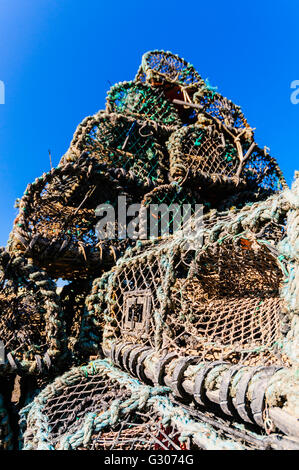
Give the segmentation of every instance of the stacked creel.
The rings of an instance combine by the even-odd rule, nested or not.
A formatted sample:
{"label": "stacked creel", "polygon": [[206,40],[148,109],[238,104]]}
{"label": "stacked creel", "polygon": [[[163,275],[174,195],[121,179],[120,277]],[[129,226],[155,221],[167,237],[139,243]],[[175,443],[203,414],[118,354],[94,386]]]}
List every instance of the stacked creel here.
{"label": "stacked creel", "polygon": [[[160,348],[165,339],[167,349],[173,342],[171,335],[163,335],[163,326],[174,335],[187,336],[179,346],[179,353],[186,356],[195,349],[204,361],[206,354],[214,354],[198,345],[193,347],[189,339],[201,325],[184,323],[184,333],[175,330],[183,327],[183,320],[175,321],[181,305],[188,310],[190,286],[184,290],[180,287],[183,259],[175,266],[167,261],[168,248],[173,242],[166,242],[164,255],[159,240],[143,243],[138,255],[138,240],[128,237],[118,216],[120,197],[128,204],[140,204],[145,211],[152,203],[161,207],[161,213],[156,221],[157,237],[161,235],[159,222],[166,207],[189,203],[193,208],[198,204],[203,206],[204,217],[216,226],[219,220],[228,219],[243,208],[250,212],[252,204],[261,207],[287,187],[277,162],[255,143],[253,132],[240,108],[221,95],[203,80],[191,64],[170,52],[152,51],[144,54],[141,65],[134,80],[116,84],[108,92],[106,109],[86,118],[79,124],[68,150],[58,165],[28,185],[23,196],[16,204],[19,210],[6,248],[1,251],[0,261],[1,293],[0,339],[5,349],[5,361],[0,366],[0,380],[8,380],[12,396],[16,376],[20,376],[17,409],[32,401],[34,395],[65,370],[88,361],[90,355],[101,356],[110,353],[107,333],[110,312],[106,313],[106,285],[110,289],[115,270],[139,256],[157,256],[159,272],[148,268],[147,289],[161,297],[163,316],[168,302],[172,302],[175,306],[165,325],[157,326],[158,312],[150,321],[150,347]],[[227,255],[232,258],[232,269],[237,269],[239,257],[237,243],[259,247],[253,256],[249,249],[246,253],[254,274],[246,270],[250,285],[261,280],[254,268],[255,259],[267,260],[259,265],[272,270],[276,253],[267,252],[258,235],[253,242],[247,233],[240,238],[236,230],[225,242],[221,253],[214,249],[210,271],[216,272],[220,258],[222,265]],[[267,318],[270,331],[262,344],[269,364],[274,364],[272,346],[280,338],[271,322],[281,326],[280,307],[278,295],[281,273],[274,269],[276,278],[263,282],[278,304]],[[101,238],[97,228],[101,210],[108,203],[116,212],[115,238]],[[211,310],[211,325],[224,305],[221,319],[226,316],[228,297],[219,293],[219,306]],[[278,219],[275,228],[272,224],[264,230],[277,242],[286,220]],[[127,315],[115,290],[111,297],[118,310],[117,316]],[[244,323],[250,323],[249,309],[241,307]],[[237,355],[242,354],[246,333],[241,338]],[[233,325],[234,309],[230,307],[228,316]],[[143,268],[139,262],[135,276],[140,277]],[[57,279],[64,279],[65,287],[57,288]],[[200,286],[192,295],[200,297],[202,290]],[[217,341],[218,329],[213,327],[213,337]],[[163,274],[169,285],[164,292]],[[108,429],[108,441],[116,430]],[[169,222],[169,233],[174,232],[173,225]],[[193,262],[199,264],[200,257],[195,256]],[[146,230],[140,238],[149,238]],[[250,355],[247,366],[254,364]],[[117,232],[125,233],[119,240]],[[250,341],[256,341],[255,335],[251,335]],[[283,357],[283,366],[289,361]],[[175,251],[180,243],[175,241]]]}

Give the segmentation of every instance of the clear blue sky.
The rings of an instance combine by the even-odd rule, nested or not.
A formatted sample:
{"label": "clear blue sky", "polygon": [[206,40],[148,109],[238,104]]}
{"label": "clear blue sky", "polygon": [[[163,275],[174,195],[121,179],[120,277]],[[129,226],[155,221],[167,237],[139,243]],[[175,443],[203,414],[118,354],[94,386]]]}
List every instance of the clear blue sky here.
{"label": "clear blue sky", "polygon": [[291,183],[295,169],[299,169],[298,161],[299,145],[299,105],[292,105],[290,99],[290,83],[299,78],[299,37],[298,32],[299,0],[204,1],[153,0],[149,1],[55,0],[0,0],[0,79],[5,83],[6,101],[0,108],[0,245],[5,245],[15,216],[14,201],[23,194],[26,185],[49,168],[48,148],[52,153],[53,164],[57,165],[61,156],[67,149],[77,124],[85,117],[104,107],[106,91],[115,82],[133,79],[141,60],[142,53],[155,48],[173,51],[190,61],[204,78],[208,77],[211,84],[218,86],[218,90],[241,106],[250,124],[257,128],[256,137],[260,146],[267,145],[280,164],[289,184]]}

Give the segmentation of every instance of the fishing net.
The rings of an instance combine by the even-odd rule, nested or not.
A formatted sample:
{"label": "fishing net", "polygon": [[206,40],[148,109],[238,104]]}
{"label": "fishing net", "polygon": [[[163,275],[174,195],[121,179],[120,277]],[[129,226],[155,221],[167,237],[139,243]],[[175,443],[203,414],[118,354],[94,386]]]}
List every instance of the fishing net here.
{"label": "fishing net", "polygon": [[21,411],[21,427],[23,435],[23,450],[30,450],[181,450],[212,449],[231,449],[270,448],[276,445],[275,438],[269,439],[245,430],[241,431],[231,423],[226,422],[222,419],[216,420],[211,416],[193,415],[186,409],[169,399],[167,387],[151,387],[143,385],[137,380],[102,360],[96,360],[83,367],[73,369],[57,379],[37,396],[32,403]]}
{"label": "fishing net", "polygon": [[60,358],[66,360],[66,343],[64,323],[59,298],[56,292],[56,286],[46,273],[35,266],[32,261],[21,256],[11,256],[2,249],[1,254],[1,284],[0,303],[1,307],[0,326],[0,339],[4,345],[5,357],[4,363],[0,365],[0,374],[24,373],[37,374],[49,373],[57,365]]}
{"label": "fishing net", "polygon": [[15,221],[8,245],[10,252],[21,251],[35,260],[54,278],[72,279],[79,277],[89,276],[93,273],[99,273],[104,269],[111,267],[122,251],[122,241],[99,240],[96,231],[96,226],[98,219],[96,210],[98,206],[105,203],[114,204],[117,213],[117,197],[128,193],[113,172],[109,172],[106,167],[98,163],[97,160],[83,155],[78,161],[52,170],[36,180],[33,184],[28,185],[24,195],[19,203],[19,214]]}
{"label": "fishing net", "polygon": [[188,178],[192,184],[200,184],[207,195],[209,189],[217,187],[218,190],[225,188],[230,191],[245,188],[260,196],[263,191],[268,195],[272,192],[281,189],[286,184],[276,161],[265,152],[257,148],[256,144],[244,139],[240,141],[224,131],[219,130],[216,126],[195,125],[181,128],[171,135],[168,144],[170,159],[170,174],[174,179],[181,181]]}
{"label": "fishing net", "polygon": [[61,159],[61,164],[78,159],[83,151],[97,159],[111,168],[121,168],[123,173],[131,182],[131,187],[137,192],[143,190],[143,185],[147,190],[159,183],[164,182],[167,169],[167,160],[162,148],[158,141],[158,136],[156,128],[149,122],[138,121],[131,117],[113,113],[109,114],[101,111],[94,116],[87,118],[78,126],[67,154]]}
{"label": "fishing net", "polygon": [[139,82],[122,82],[113,86],[108,93],[106,107],[106,111],[110,113],[119,113],[133,116],[138,119],[158,124],[161,128],[174,128],[181,125],[180,119],[176,109],[166,97],[164,93],[163,89],[154,88],[148,84]]}

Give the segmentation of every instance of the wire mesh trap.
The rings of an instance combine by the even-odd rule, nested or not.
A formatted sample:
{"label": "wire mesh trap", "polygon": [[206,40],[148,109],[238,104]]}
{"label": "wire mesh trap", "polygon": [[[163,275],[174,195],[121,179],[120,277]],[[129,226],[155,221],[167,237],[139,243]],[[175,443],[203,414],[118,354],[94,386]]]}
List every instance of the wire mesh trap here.
{"label": "wire mesh trap", "polygon": [[0,325],[0,339],[4,347],[5,356],[3,364],[0,364],[0,375],[16,373],[46,374],[59,365],[59,359],[66,360],[66,343],[65,330],[61,307],[55,284],[46,273],[35,266],[32,261],[21,256],[14,256],[9,254],[2,249],[0,253],[1,267],[1,283],[0,304],[1,308]]}
{"label": "wire mesh trap", "polygon": [[96,360],[86,366],[72,369],[43,390],[28,406],[21,411],[22,449],[27,450],[161,450],[233,449],[272,448],[278,443],[274,435],[270,438],[239,430],[221,420],[217,421],[209,417],[192,416],[186,409],[170,400],[167,387],[151,387],[143,385],[137,380],[102,360]]}

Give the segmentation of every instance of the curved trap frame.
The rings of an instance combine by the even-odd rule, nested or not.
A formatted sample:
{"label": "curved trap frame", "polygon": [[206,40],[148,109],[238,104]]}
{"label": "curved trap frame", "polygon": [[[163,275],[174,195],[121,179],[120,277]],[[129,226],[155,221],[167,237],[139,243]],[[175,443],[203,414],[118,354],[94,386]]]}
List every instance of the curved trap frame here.
{"label": "curved trap frame", "polygon": [[282,446],[284,441],[274,436],[270,438],[257,435],[253,432],[241,431],[231,423],[226,423],[222,419],[216,420],[207,415],[193,416],[185,409],[170,400],[167,387],[151,387],[143,385],[136,379],[114,367],[106,361],[97,360],[83,367],[73,369],[57,379],[37,396],[32,403],[21,411],[21,428],[23,432],[23,450],[171,450],[220,449],[241,450],[253,448],[273,448]]}
{"label": "curved trap frame", "polygon": [[118,197],[122,195],[126,196],[132,182],[121,175],[120,180],[116,173],[94,159],[83,155],[78,161],[53,169],[27,186],[25,193],[19,203],[19,214],[15,221],[13,230],[8,243],[9,252],[22,251],[26,257],[31,257],[49,273],[54,278],[72,279],[86,277],[112,267],[126,245],[126,241],[112,240],[98,240],[96,226],[98,219],[96,208],[101,204],[108,203],[113,205],[117,208]]}
{"label": "curved trap frame", "polygon": [[146,83],[136,82],[121,82],[115,85],[108,91],[106,105],[106,111],[110,113],[117,113],[134,116],[135,118],[155,123],[160,127],[161,131],[171,131],[182,124],[175,106],[168,100],[164,93],[163,89],[153,87]]}
{"label": "curved trap frame", "polygon": [[155,86],[168,83],[177,84],[187,87],[196,86],[200,84],[204,84],[204,82],[193,66],[184,59],[175,54],[161,50],[154,50],[146,53],[142,56],[142,63],[137,73],[135,80],[144,82],[145,81],[149,82],[151,85]]}
{"label": "curved trap frame", "polygon": [[151,188],[164,182],[167,170],[167,159],[159,142],[159,136],[156,128],[152,123],[140,121],[128,116],[100,111],[95,115],[87,118],[78,126],[68,151],[62,159],[60,163],[62,165],[70,161],[75,161],[80,157],[83,152],[93,157],[110,168],[121,168],[122,173],[131,181],[132,189],[134,184],[136,192]]}
{"label": "curved trap frame", "polygon": [[210,188],[215,188],[229,192],[246,189],[256,193],[266,192],[266,194],[282,189],[286,184],[276,160],[266,153],[258,148],[254,142],[237,138],[232,134],[220,129],[215,126],[194,125],[182,128],[172,134],[168,142],[168,148],[170,156],[170,176],[179,182],[188,179],[193,184],[199,184],[207,193]]}
{"label": "curved trap frame", "polygon": [[13,256],[2,250],[0,254],[1,264],[1,286],[0,303],[1,307],[0,326],[0,338],[3,343],[5,356],[3,364],[0,364],[0,376],[15,373],[26,374],[48,375],[60,365],[60,361],[66,361],[66,346],[65,326],[59,298],[56,292],[56,284],[50,279],[46,273],[34,265],[31,260],[25,258],[20,255]]}

